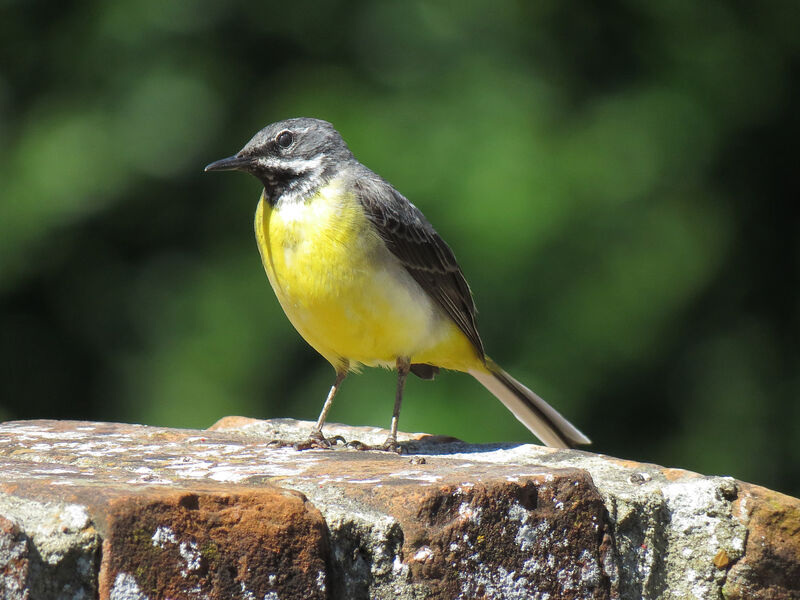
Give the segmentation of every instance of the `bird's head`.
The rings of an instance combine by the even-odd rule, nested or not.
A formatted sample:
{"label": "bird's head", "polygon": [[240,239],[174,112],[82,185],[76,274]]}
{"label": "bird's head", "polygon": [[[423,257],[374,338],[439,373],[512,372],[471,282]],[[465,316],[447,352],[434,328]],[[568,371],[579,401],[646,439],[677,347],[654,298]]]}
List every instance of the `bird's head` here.
{"label": "bird's head", "polygon": [[310,118],[293,118],[270,124],[261,130],[235,155],[213,162],[205,167],[205,171],[238,170],[250,173],[263,182],[269,202],[274,203],[286,195],[302,196],[312,192],[329,181],[346,162],[352,159],[352,154],[339,133],[326,121]]}

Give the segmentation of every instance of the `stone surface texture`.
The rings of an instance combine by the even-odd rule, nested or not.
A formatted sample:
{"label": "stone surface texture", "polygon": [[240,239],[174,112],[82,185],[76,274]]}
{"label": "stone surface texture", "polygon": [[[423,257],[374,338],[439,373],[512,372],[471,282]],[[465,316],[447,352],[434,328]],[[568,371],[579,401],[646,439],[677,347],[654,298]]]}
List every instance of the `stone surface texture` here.
{"label": "stone surface texture", "polygon": [[[471,445],[448,438],[400,434],[404,455],[339,447],[299,451],[271,440],[304,440],[312,424],[285,419],[261,421],[228,416],[208,430],[179,430],[123,424],[45,421],[10,422],[0,425],[0,598],[13,600],[82,599],[148,600],[193,598],[258,600],[321,599],[555,599],[800,598],[800,500],[726,477],[712,477],[578,451],[555,450],[533,445]],[[325,433],[376,445],[386,438],[386,430],[330,425]]]}

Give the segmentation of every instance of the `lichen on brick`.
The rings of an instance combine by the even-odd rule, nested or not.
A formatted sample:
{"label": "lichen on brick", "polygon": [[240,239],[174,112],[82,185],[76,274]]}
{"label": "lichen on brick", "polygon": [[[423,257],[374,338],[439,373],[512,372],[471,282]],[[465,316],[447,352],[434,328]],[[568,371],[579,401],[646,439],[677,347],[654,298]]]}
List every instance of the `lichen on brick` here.
{"label": "lichen on brick", "polygon": [[[419,516],[428,528],[416,539],[410,564],[414,581],[425,582],[430,588],[432,598],[562,598],[610,598],[612,594],[611,581],[603,566],[603,561],[609,559],[600,552],[600,544],[608,529],[602,500],[587,478],[574,471],[549,482],[532,478],[518,482],[498,481],[479,483],[469,487],[442,488],[428,498],[419,509]],[[426,559],[420,561],[420,551]]]}

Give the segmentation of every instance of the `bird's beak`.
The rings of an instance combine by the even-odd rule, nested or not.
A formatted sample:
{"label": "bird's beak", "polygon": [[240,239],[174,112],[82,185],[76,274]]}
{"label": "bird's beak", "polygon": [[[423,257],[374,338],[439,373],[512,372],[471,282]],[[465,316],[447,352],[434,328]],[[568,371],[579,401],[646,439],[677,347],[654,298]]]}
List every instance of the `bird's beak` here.
{"label": "bird's beak", "polygon": [[233,156],[219,160],[207,165],[204,170],[205,172],[214,171],[234,170],[251,171],[256,162],[252,156],[242,156],[238,154]]}

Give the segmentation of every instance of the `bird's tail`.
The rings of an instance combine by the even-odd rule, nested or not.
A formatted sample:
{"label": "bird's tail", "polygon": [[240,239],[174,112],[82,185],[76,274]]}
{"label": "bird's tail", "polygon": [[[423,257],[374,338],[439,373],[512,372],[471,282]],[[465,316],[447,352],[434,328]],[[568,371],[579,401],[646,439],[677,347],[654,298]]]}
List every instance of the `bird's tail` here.
{"label": "bird's tail", "polygon": [[591,443],[589,439],[545,401],[524,385],[516,380],[487,357],[486,362],[486,370],[471,370],[470,374],[474,377],[495,396],[535,435],[549,447],[568,448]]}

